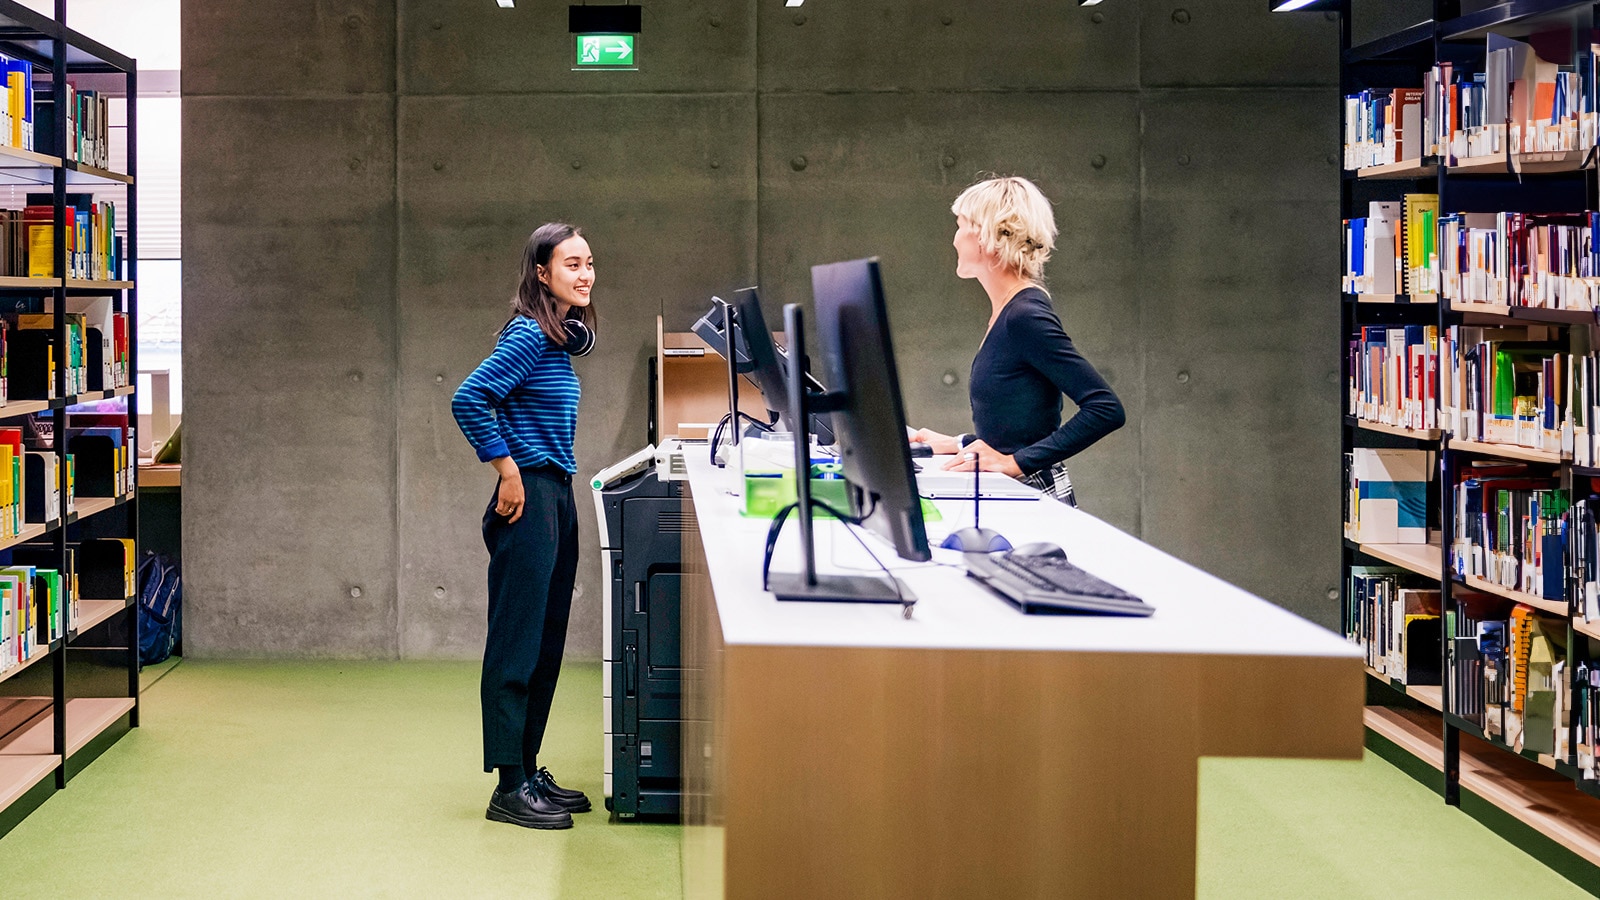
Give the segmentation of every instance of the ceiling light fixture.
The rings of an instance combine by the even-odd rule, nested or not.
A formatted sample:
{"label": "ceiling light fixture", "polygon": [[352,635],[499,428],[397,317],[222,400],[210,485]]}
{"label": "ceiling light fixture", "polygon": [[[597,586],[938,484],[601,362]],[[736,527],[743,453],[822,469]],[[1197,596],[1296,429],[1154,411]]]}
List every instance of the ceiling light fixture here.
{"label": "ceiling light fixture", "polygon": [[786,0],[786,7],[798,7],[803,5],[804,0]]}
{"label": "ceiling light fixture", "polygon": [[1287,12],[1303,10],[1337,10],[1340,6],[1340,0],[1269,0],[1269,12]]}
{"label": "ceiling light fixture", "polygon": [[514,8],[514,0],[497,0],[497,3],[500,8]]}
{"label": "ceiling light fixture", "polygon": [[1103,1],[1101,0],[1077,0],[1079,6],[1090,6],[1097,5]]}

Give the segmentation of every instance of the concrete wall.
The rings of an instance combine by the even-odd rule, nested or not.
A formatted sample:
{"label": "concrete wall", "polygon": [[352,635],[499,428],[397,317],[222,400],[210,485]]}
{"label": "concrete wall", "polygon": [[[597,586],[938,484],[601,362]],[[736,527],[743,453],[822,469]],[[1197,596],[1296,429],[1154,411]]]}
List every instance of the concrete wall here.
{"label": "concrete wall", "polygon": [[[417,0],[218,0],[184,5],[186,564],[190,652],[218,656],[474,656],[482,650],[485,556],[477,526],[493,484],[450,420],[449,395],[493,344],[528,231],[547,219],[584,224],[597,256],[601,347],[577,365],[585,387],[577,455],[584,476],[643,445],[646,367],[657,313],[684,330],[714,292],[759,280],[770,310],[809,299],[810,264],[876,253],[883,259],[909,418],[954,432],[967,426],[966,377],[988,310],[980,288],[953,277],[951,199],[984,172],[1027,174],[1055,201],[1063,237],[1047,274],[1068,330],[1129,406],[1130,425],[1073,465],[1086,508],[1166,549],[1318,621],[1333,622],[1337,568],[1336,25],[1319,14],[1269,15],[1260,0],[1117,0],[1089,10],[1061,1],[817,0],[795,11],[774,0],[647,0],[638,73],[571,72],[565,4],[422,3]],[[599,656],[600,590],[592,502],[580,494],[585,552],[569,647],[572,656]]]}

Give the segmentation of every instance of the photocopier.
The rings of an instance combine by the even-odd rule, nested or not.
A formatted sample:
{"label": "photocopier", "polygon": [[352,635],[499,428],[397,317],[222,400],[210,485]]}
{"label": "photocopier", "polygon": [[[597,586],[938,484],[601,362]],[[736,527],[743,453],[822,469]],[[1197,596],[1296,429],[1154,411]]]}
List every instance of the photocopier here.
{"label": "photocopier", "polygon": [[695,526],[692,512],[686,512],[682,500],[686,473],[681,442],[671,438],[658,446],[649,446],[597,474],[591,482],[597,511],[604,576],[603,728],[606,759],[604,777],[605,805],[617,818],[676,817],[680,814],[681,771],[680,758],[681,707],[680,608],[682,572],[681,536]]}

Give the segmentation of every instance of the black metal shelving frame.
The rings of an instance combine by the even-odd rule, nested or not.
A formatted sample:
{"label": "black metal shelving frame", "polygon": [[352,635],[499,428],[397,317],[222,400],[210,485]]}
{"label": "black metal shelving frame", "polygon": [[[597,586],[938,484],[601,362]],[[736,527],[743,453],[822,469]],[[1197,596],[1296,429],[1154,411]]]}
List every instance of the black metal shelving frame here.
{"label": "black metal shelving frame", "polygon": [[[1351,2],[1344,0],[1341,10],[1341,97],[1363,89],[1416,86],[1436,61],[1472,62],[1488,32],[1516,35],[1563,22],[1584,36],[1584,50],[1600,19],[1600,1],[1515,0],[1463,15],[1459,0],[1434,0],[1433,18],[1358,46],[1351,45]],[[1440,195],[1440,212],[1521,212],[1600,210],[1600,176],[1593,147],[1580,160],[1555,171],[1518,174],[1508,149],[1506,171],[1453,172],[1448,160],[1423,160],[1413,176],[1391,174],[1378,181],[1345,171],[1341,184],[1341,218],[1361,215],[1367,199],[1419,190]],[[1513,308],[1493,317],[1457,310],[1438,297],[1421,303],[1401,296],[1390,302],[1365,302],[1347,293],[1342,300],[1340,348],[1346,386],[1351,377],[1345,345],[1358,326],[1368,324],[1434,324],[1441,330],[1455,324],[1544,325],[1558,329],[1600,324],[1600,317],[1588,312]],[[1437,435],[1397,438],[1361,428],[1351,413],[1347,389],[1342,392],[1342,453],[1364,441],[1385,446],[1422,446],[1438,451],[1437,483],[1430,486],[1430,532],[1437,524],[1442,612],[1455,610],[1454,590],[1468,586],[1454,575],[1450,551],[1455,539],[1453,510],[1457,475],[1465,459],[1495,455],[1478,449],[1453,449],[1447,421],[1440,420]],[[1467,734],[1572,779],[1579,790],[1600,798],[1600,782],[1584,779],[1576,765],[1576,716],[1569,727],[1568,756],[1551,760],[1517,750],[1484,733],[1482,725],[1452,713],[1449,655],[1452,636],[1444,632],[1445,619],[1441,616],[1440,703],[1443,799],[1450,805],[1461,805],[1461,734]],[[1591,640],[1574,627],[1576,588],[1569,578],[1564,601],[1567,608],[1566,674],[1569,693],[1580,641]],[[1364,555],[1358,543],[1347,540],[1342,543],[1341,610],[1348,610],[1351,566]],[[1563,487],[1571,489],[1575,478],[1600,476],[1600,470],[1574,466],[1567,462],[1532,463],[1559,471]],[[1369,680],[1405,695],[1405,686],[1375,677]],[[1433,388],[1437,398],[1441,372],[1436,372]],[[1600,638],[1591,647],[1600,653]]]}
{"label": "black metal shelving frame", "polygon": [[[9,0],[0,0],[0,52],[35,64],[34,97],[47,92],[55,107],[51,135],[35,134],[36,153],[0,148],[0,182],[51,190],[55,212],[54,277],[35,284],[0,282],[0,298],[51,297],[54,344],[63,357],[55,368],[54,399],[42,402],[19,400],[0,407],[0,421],[16,419],[34,409],[51,411],[62,516],[27,538],[34,547],[48,545],[60,571],[67,572],[67,548],[89,536],[111,531],[138,540],[137,486],[86,513],[67,510],[66,411],[74,405],[114,397],[126,398],[132,428],[137,426],[137,103],[136,60],[68,28],[68,0],[55,0],[54,19]],[[25,789],[0,809],[1,837],[130,729],[139,726],[139,638],[134,596],[129,596],[108,617],[88,629],[73,630],[37,653],[27,666],[48,657],[54,767],[49,776]],[[68,395],[66,377],[67,297],[84,295],[111,296],[115,310],[128,315],[129,384],[124,388]],[[90,282],[68,279],[66,201],[68,191],[92,193],[96,187],[123,187],[126,199],[117,213],[124,226],[124,281]],[[116,173],[67,159],[68,119],[65,102],[69,77],[93,83],[96,89],[126,97],[126,173]],[[127,709],[90,732],[69,736],[68,706],[76,697],[128,700]],[[0,733],[0,748],[37,724],[43,712],[5,731]],[[13,669],[0,679],[0,698],[24,696],[5,692]],[[41,689],[42,678],[13,690]],[[20,539],[8,542],[3,551],[24,542]],[[132,458],[135,441],[126,450]]]}

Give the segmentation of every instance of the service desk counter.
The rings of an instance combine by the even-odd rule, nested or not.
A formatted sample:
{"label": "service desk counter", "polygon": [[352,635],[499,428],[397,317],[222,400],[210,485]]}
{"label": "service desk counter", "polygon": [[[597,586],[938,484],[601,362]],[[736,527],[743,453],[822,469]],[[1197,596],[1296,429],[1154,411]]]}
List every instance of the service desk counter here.
{"label": "service desk counter", "polygon": [[[684,876],[687,897],[774,898],[1174,897],[1194,895],[1199,756],[1357,759],[1363,747],[1363,680],[1360,652],[1332,633],[1150,547],[1091,516],[1053,501],[985,501],[982,521],[1017,543],[1044,539],[1063,546],[1077,565],[1142,597],[1157,609],[1151,618],[1024,615],[963,574],[958,554],[936,550],[934,564],[907,564],[873,536],[864,539],[919,599],[909,620],[898,606],[781,602],[762,590],[760,570],[768,521],[742,517],[738,476],[687,453],[693,527],[684,535]],[[818,519],[818,567],[860,574],[875,565],[842,525]],[[972,521],[972,502],[939,501],[943,521],[927,525],[931,542]],[[798,569],[798,531],[789,524],[773,569]]]}

